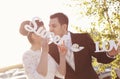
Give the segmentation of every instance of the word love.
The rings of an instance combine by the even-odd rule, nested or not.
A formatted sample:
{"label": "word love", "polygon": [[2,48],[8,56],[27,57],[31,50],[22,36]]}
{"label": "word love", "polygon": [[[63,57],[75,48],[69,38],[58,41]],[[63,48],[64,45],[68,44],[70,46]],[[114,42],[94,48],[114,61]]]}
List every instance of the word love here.
{"label": "word love", "polygon": [[[110,51],[114,48],[116,51],[120,46],[119,42],[120,44],[120,40],[118,40],[118,44],[116,44],[114,40],[109,40],[111,41],[105,42],[106,41],[102,42],[102,49],[99,49],[99,42],[95,42],[96,50],[95,52],[101,52],[106,51]],[[109,46],[109,48],[106,47],[108,42]]]}
{"label": "word love", "polygon": [[[27,25],[24,26],[25,30],[27,30],[29,32],[33,32],[37,35],[41,36],[43,38],[49,38],[49,42],[50,40],[49,44],[53,42],[57,45],[61,45],[63,42],[64,41],[68,40],[68,39],[67,35],[64,35],[61,39],[60,36],[56,35],[52,32],[46,31],[44,28],[44,26],[40,25],[43,26],[38,28],[38,26],[36,22],[34,21],[38,20],[39,22],[43,22],[39,19],[41,18],[35,17],[33,18],[31,23],[32,23],[34,27],[31,26],[31,24]],[[72,52],[77,52],[82,50],[83,48],[84,50],[84,47],[80,47],[78,44],[74,44],[71,46],[72,47],[68,49],[74,51]]]}

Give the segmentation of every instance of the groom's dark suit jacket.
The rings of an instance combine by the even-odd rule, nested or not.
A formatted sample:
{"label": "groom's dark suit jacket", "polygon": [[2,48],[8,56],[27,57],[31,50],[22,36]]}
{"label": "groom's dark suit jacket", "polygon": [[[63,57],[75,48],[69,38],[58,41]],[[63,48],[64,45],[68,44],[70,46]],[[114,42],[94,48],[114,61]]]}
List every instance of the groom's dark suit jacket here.
{"label": "groom's dark suit jacket", "polygon": [[[97,60],[97,61],[103,63],[108,63],[112,61],[113,61],[113,59],[106,56],[106,53],[104,52],[95,53],[94,50],[95,52],[95,44],[91,38],[89,34],[85,33],[81,34],[75,34],[71,33],[71,36],[72,44],[76,43],[80,45],[78,46],[84,46],[84,49],[78,52],[73,52],[74,54],[75,68],[75,72],[71,67],[71,65],[70,67],[66,61],[66,65],[67,63],[66,68],[66,74],[65,79],[98,79],[98,76],[94,70],[91,63],[92,61],[92,56],[98,59]],[[52,43],[51,45],[50,43],[49,49],[49,53],[55,60],[59,65],[59,61],[60,62],[58,49],[56,45]],[[56,77],[55,79],[57,79]]]}

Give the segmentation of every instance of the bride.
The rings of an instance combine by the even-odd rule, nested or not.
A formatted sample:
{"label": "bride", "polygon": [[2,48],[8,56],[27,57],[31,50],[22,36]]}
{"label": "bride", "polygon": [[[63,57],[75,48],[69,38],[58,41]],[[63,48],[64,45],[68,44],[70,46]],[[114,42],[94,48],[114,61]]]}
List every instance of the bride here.
{"label": "bride", "polygon": [[[27,36],[27,38],[31,45],[30,49],[26,51],[23,55],[23,66],[25,70],[26,76],[27,74],[28,79],[54,79],[54,77],[57,77],[61,79],[64,79],[66,67],[65,62],[66,64],[65,59],[64,55],[65,57],[67,50],[67,49],[64,44],[63,44],[59,46],[58,47],[60,54],[59,52],[60,56],[60,64],[57,64],[56,62],[48,52],[49,52],[49,50],[48,39],[46,38],[42,38],[42,37],[37,35],[33,32],[31,32],[27,31],[24,27],[26,25],[31,25],[29,26],[34,27],[34,24],[30,21],[23,21],[20,26],[19,32],[24,36]],[[44,27],[44,25],[42,21],[40,21],[36,20],[35,22],[37,25],[38,26],[37,29],[40,27]]]}

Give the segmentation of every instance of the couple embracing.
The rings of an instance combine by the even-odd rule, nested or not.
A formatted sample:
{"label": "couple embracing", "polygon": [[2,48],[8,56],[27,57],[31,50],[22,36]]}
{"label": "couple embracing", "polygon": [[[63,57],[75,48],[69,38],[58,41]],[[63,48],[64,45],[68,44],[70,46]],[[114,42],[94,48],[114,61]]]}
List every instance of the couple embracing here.
{"label": "couple embracing", "polygon": [[[95,44],[94,42],[88,33],[73,33],[68,31],[69,20],[67,16],[63,13],[55,13],[50,16],[49,29],[49,31],[54,33],[55,35],[59,35],[61,39],[62,38],[66,35],[67,36],[67,40],[62,43],[58,45],[57,46],[54,42],[49,44],[48,45],[49,39],[45,38],[43,38],[40,36],[34,33],[29,31],[24,28],[25,25],[29,25],[34,28],[34,24],[31,23],[31,21],[24,21],[21,23],[20,30],[19,30],[22,35],[27,36],[28,40],[29,41],[31,45],[30,49],[23,54],[23,65],[25,69],[26,74],[28,78],[29,79],[99,79],[97,74],[93,68],[92,65],[92,57],[95,57],[99,63],[108,63],[112,62],[115,58],[113,57],[118,54],[117,50],[114,49],[108,52],[103,52],[95,53]],[[84,47],[82,50],[78,51],[74,51],[70,50],[70,47],[75,43],[79,45]],[[36,28],[36,32],[37,31],[39,27],[43,27],[45,30],[44,25],[44,24],[42,21],[40,22],[36,20],[37,21],[35,21],[38,27]]]}

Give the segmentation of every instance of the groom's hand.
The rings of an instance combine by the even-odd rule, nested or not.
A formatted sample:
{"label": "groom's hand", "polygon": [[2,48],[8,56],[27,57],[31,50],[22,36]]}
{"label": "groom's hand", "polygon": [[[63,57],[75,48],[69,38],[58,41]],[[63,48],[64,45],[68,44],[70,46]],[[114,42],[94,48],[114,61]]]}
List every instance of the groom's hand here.
{"label": "groom's hand", "polygon": [[108,52],[108,55],[112,57],[118,55],[116,54],[120,53],[120,42],[116,51],[114,47],[111,51]]}

